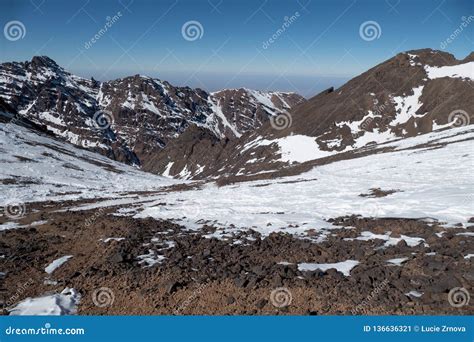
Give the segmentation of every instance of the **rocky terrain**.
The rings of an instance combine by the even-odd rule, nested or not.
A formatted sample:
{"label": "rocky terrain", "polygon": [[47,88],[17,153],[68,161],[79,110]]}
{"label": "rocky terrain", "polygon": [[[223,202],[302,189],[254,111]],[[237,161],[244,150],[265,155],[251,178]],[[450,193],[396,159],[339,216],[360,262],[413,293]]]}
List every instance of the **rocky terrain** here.
{"label": "rocky terrain", "polygon": [[[168,164],[174,161],[179,164],[182,155],[176,156],[173,148],[166,148],[188,130],[197,130],[215,144],[237,138],[248,131],[257,129],[271,117],[286,112],[297,103],[304,102],[304,98],[294,93],[272,92],[263,92],[246,89],[232,89],[211,93],[187,87],[176,87],[167,82],[140,75],[133,76],[106,82],[84,79],[68,72],[46,56],[36,56],[31,61],[4,63],[0,65],[0,98],[10,107],[17,117],[25,119],[42,126],[56,136],[75,145],[106,155],[112,159],[140,166],[145,170],[160,174],[164,173]],[[198,174],[203,165],[189,164],[186,170],[181,169],[183,178]],[[184,138],[178,143],[183,146]]]}
{"label": "rocky terrain", "polygon": [[[451,289],[461,287],[472,290],[473,276],[472,259],[464,257],[472,251],[472,236],[467,236],[465,228],[454,228],[439,237],[445,228],[416,220],[396,219],[366,219],[359,217],[336,218],[333,222],[341,226],[326,240],[318,244],[295,238],[288,234],[275,233],[265,238],[251,230],[236,235],[228,241],[206,237],[213,232],[212,226],[195,232],[173,223],[151,219],[134,219],[110,215],[120,207],[100,211],[67,212],[59,213],[53,211],[75,203],[62,203],[43,202],[32,206],[38,212],[29,216],[29,220],[44,220],[48,223],[2,232],[0,251],[5,256],[0,262],[1,268],[8,271],[3,284],[2,295],[6,315],[20,300],[50,293],[60,293],[66,288],[75,289],[78,294],[64,294],[59,298],[78,302],[78,313],[90,315],[147,314],[187,315],[192,314],[277,314],[319,315],[328,314],[473,314],[473,307],[468,305],[457,308],[449,305],[448,296]],[[382,235],[391,230],[391,236],[399,241],[388,247],[382,238],[356,240],[367,231]],[[47,264],[65,256],[72,257],[50,273],[44,272]],[[403,240],[404,234],[420,237],[419,241]],[[84,217],[95,217],[93,224],[84,225]],[[155,255],[163,255],[162,261],[153,261]],[[31,315],[39,308],[29,306]],[[327,266],[317,270],[316,264]],[[473,226],[468,231],[474,234]]]}
{"label": "rocky terrain", "polygon": [[182,87],[139,75],[103,83],[73,76],[46,57],[36,57],[30,62],[0,65],[0,299],[3,314],[174,314],[287,314],[310,315],[333,314],[473,314],[474,247],[473,156],[473,54],[461,61],[441,51],[418,50],[400,54],[357,77],[338,89],[330,89],[306,101],[294,94],[236,89],[213,93]]}
{"label": "rocky terrain", "polygon": [[385,152],[332,162],[299,175],[234,184],[218,187],[212,183],[176,181],[151,174],[57,140],[50,136],[11,123],[1,125],[0,138],[2,153],[1,183],[3,211],[0,220],[0,292],[4,314],[346,314],[470,314],[474,312],[468,296],[472,293],[474,237],[470,152],[474,131],[468,126],[407,139],[395,143]]}

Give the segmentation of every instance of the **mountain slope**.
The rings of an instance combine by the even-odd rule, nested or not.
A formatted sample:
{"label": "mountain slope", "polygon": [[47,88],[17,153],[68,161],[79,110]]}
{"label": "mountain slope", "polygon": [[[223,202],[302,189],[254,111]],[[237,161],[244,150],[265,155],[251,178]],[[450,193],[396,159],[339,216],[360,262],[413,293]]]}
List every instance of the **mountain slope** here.
{"label": "mountain slope", "polygon": [[144,172],[134,167],[115,161],[96,153],[79,148],[50,136],[28,128],[17,125],[0,123],[0,149],[2,153],[2,167],[0,171],[0,182],[2,209],[6,209],[11,201],[17,201],[21,203],[49,200],[63,200],[86,198],[99,198],[116,197],[127,191],[150,191],[177,184],[181,181],[174,180]]}
{"label": "mountain slope", "polygon": [[285,169],[289,173],[304,170],[301,166],[316,159],[327,158],[343,153],[345,157],[352,155],[352,151],[398,139],[410,137],[435,131],[474,123],[471,117],[474,112],[474,53],[463,60],[457,60],[449,53],[425,49],[399,54],[351,80],[337,90],[330,89],[293,108],[288,115],[281,115],[275,120],[265,124],[257,131],[243,136],[241,140],[230,143],[225,152],[221,152],[214,162],[214,169],[202,177],[231,177],[269,173],[265,177]]}
{"label": "mountain slope", "polygon": [[297,103],[305,100],[295,93],[261,92],[244,89],[226,90],[210,94],[200,89],[192,89],[188,87],[176,87],[165,81],[139,75],[101,83],[93,79],[87,80],[73,75],[45,56],[32,58],[31,62],[14,63],[4,63],[0,65],[0,98],[23,118],[44,126],[55,135],[71,143],[103,154],[113,159],[132,164],[144,166],[145,170],[163,174],[166,164],[161,164],[156,161],[169,159],[167,145],[171,143],[190,127],[198,127],[218,141],[224,139],[235,139],[248,131],[257,129],[272,116],[286,112]]}
{"label": "mountain slope", "polygon": [[[153,175],[18,126],[0,123],[2,158],[0,171],[0,203],[4,212],[0,215],[0,263],[6,303],[1,314],[75,314],[139,314],[241,314],[243,309],[253,312],[258,298],[267,298],[272,291],[282,286],[296,294],[302,304],[289,306],[289,314],[307,314],[323,303],[337,303],[321,313],[338,314],[342,308],[353,315],[363,311],[353,303],[364,300],[376,284],[391,284],[380,295],[382,302],[369,312],[376,314],[437,314],[473,313],[470,306],[452,307],[446,297],[452,288],[464,287],[472,292],[472,237],[474,233],[472,197],[472,141],[474,134],[472,127],[461,127],[408,138],[392,143],[393,152],[340,161],[319,167],[298,176],[236,184],[219,187],[212,183],[197,185]],[[182,299],[191,297],[197,291],[211,302],[184,308]],[[99,288],[121,305],[99,306],[95,294]],[[269,301],[256,313],[281,314]],[[19,297],[16,284],[29,284]],[[229,292],[240,305],[229,304]],[[314,298],[314,288],[323,289]],[[249,293],[259,296],[248,300]]]}
{"label": "mountain slope", "polygon": [[0,97],[20,115],[45,126],[57,136],[120,161],[140,165],[143,170],[181,179],[219,179],[223,182],[297,174],[308,170],[315,165],[387,150],[386,142],[473,123],[471,116],[474,111],[474,52],[462,61],[445,52],[423,49],[399,54],[349,81],[338,89],[329,89],[306,101],[296,94],[275,92],[262,92],[246,89],[230,89],[212,93],[186,87],[175,87],[167,82],[138,75],[103,83],[79,78],[68,73],[47,57],[36,57],[30,62],[0,64]]}

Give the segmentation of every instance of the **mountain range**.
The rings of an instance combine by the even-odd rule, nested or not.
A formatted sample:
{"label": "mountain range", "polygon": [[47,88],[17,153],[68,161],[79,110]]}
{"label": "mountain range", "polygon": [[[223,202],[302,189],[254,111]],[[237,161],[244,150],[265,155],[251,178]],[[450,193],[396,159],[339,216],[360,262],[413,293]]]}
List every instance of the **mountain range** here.
{"label": "mountain range", "polygon": [[31,61],[6,63],[0,64],[0,97],[13,111],[17,116],[39,125],[56,136],[73,144],[98,152],[116,160],[143,167],[147,171],[160,172],[159,161],[167,156],[168,146],[178,139],[186,132],[194,131],[206,136],[215,143],[235,139],[250,130],[255,130],[271,117],[287,111],[305,98],[293,93],[273,92],[263,92],[246,89],[230,89],[211,93],[187,87],[176,87],[167,82],[140,75],[132,76],[107,82],[99,82],[93,79],[88,80],[71,74],[47,56],[33,57]]}
{"label": "mountain range", "polygon": [[309,169],[312,165],[336,158],[346,158],[358,153],[371,153],[386,142],[470,123],[470,113],[474,113],[474,52],[461,61],[449,53],[428,49],[422,49],[401,53],[354,78],[338,89],[331,88],[307,100],[296,93],[264,91],[245,89],[227,89],[211,93],[198,88],[177,87],[159,79],[138,75],[105,82],[74,76],[48,57],[33,57],[31,61],[0,64],[0,108],[18,119],[25,120],[58,138],[116,160],[138,166],[145,171],[170,177],[185,179],[226,179],[230,181],[299,173]]}
{"label": "mountain range", "polygon": [[106,82],[74,76],[47,57],[34,57],[31,61],[0,64],[0,290],[0,313],[12,315],[56,315],[67,314],[108,315],[187,314],[338,315],[343,314],[406,315],[473,314],[469,299],[474,279],[472,269],[474,227],[472,170],[474,93],[473,53],[461,61],[444,52],[423,49],[401,53],[349,81],[338,89],[330,88],[307,100],[296,94],[239,89],[209,93],[204,90],[173,86],[167,82],[139,75]]}

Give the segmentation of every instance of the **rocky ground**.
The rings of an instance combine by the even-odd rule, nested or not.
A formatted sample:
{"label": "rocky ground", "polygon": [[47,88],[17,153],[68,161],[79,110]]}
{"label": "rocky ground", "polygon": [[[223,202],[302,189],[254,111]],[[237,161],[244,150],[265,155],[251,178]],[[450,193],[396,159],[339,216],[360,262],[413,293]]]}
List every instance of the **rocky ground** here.
{"label": "rocky ground", "polygon": [[[4,315],[16,303],[26,298],[61,292],[66,287],[74,288],[82,294],[78,313],[87,315],[158,314],[192,315],[196,314],[253,315],[294,314],[298,315],[359,314],[474,314],[473,302],[457,307],[448,301],[449,291],[460,286],[473,294],[474,270],[472,261],[474,225],[467,228],[445,228],[427,220],[391,219],[372,219],[353,216],[336,218],[330,220],[340,228],[333,229],[324,241],[317,243],[308,239],[298,239],[288,234],[276,233],[264,238],[252,230],[236,233],[225,241],[212,238],[214,228],[208,227],[198,231],[187,230],[176,223],[114,215],[119,207],[82,211],[57,211],[80,203],[65,202],[61,203],[45,202],[28,205],[27,215],[16,222],[25,227],[0,231],[0,293]],[[359,263],[346,275],[334,269],[308,271],[301,268],[301,263],[336,263],[353,259]],[[49,275],[44,267],[64,255],[73,255],[69,260]],[[387,235],[396,243],[388,246],[385,239],[355,239],[368,235],[363,231],[380,236]],[[418,241],[406,240],[405,236],[423,239]],[[8,221],[2,216],[0,223]]]}

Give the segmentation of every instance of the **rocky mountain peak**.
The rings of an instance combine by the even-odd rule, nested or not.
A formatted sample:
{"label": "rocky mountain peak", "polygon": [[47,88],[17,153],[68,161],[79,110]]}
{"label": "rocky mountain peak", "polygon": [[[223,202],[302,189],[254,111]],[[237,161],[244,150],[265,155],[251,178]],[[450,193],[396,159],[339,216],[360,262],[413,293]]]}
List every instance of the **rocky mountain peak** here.
{"label": "rocky mountain peak", "polygon": [[471,52],[462,62],[464,63],[473,62],[474,60],[474,52]]}
{"label": "rocky mountain peak", "polygon": [[46,56],[34,56],[31,61],[30,64],[32,67],[37,67],[54,68],[52,69],[60,68],[56,62],[50,58]]}
{"label": "rocky mountain peak", "polygon": [[[214,143],[221,140],[236,139],[248,131],[257,129],[271,117],[281,112],[290,110],[294,103],[304,101],[300,95],[288,93],[241,90],[239,94],[234,92],[218,93],[209,93],[199,88],[181,87],[174,86],[166,81],[138,74],[106,82],[99,82],[94,79],[85,79],[74,75],[65,70],[49,57],[43,56],[34,56],[30,62],[0,64],[0,97],[17,112],[19,116],[41,125],[58,137],[74,144],[104,154],[113,159],[133,164],[144,165],[148,171],[162,173],[167,164],[162,164],[169,159],[168,145],[177,139],[182,144],[193,145],[192,139],[210,139]],[[196,173],[198,165],[188,165],[188,175]],[[179,139],[182,134],[190,130],[183,139]],[[183,158],[174,153],[173,158]],[[188,151],[187,147],[182,149]]]}
{"label": "rocky mountain peak", "polygon": [[472,123],[472,113],[474,113],[474,76],[471,53],[465,60],[458,60],[449,53],[428,49],[422,49],[401,53],[377,65],[332,91],[325,91],[294,107],[289,112],[289,118],[280,130],[266,122],[259,130],[230,146],[227,154],[223,153],[214,164],[220,175],[246,177],[256,174],[282,172],[286,169],[306,170],[293,165],[337,155],[384,144],[391,141]]}

